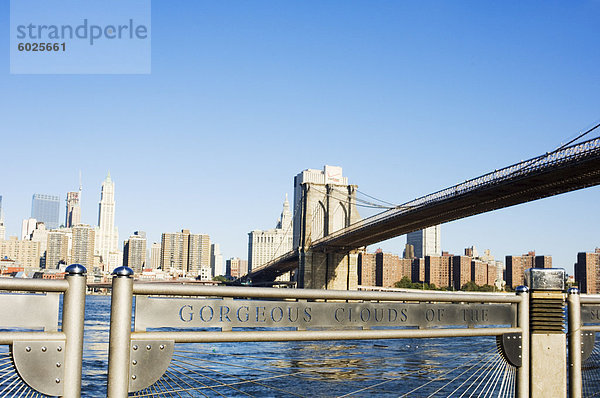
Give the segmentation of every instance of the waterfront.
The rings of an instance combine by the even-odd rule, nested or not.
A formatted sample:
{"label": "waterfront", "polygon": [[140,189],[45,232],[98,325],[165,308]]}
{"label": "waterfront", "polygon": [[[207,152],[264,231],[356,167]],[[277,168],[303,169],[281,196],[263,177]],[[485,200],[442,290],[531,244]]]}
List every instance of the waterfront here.
{"label": "waterfront", "polygon": [[[319,396],[323,397],[376,395],[381,396],[401,396],[407,393],[411,396],[446,396],[455,389],[483,392],[483,396],[488,394],[512,396],[505,388],[512,383],[513,372],[496,353],[495,339],[490,337],[473,338],[378,340],[350,341],[298,342],[191,344],[177,345],[173,360],[165,378],[152,393],[179,389],[180,393],[162,394],[168,396]],[[87,296],[82,384],[82,397],[106,396],[106,371],[107,367],[110,296]]]}

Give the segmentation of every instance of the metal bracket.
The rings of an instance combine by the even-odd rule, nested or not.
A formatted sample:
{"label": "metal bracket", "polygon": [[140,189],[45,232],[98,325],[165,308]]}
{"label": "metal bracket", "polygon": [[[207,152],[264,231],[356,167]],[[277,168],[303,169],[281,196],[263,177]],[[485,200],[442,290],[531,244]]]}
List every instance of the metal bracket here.
{"label": "metal bracket", "polygon": [[582,332],[581,334],[582,350],[582,359],[581,357],[582,362],[588,359],[592,352],[594,348],[595,340],[595,335],[596,333],[592,331],[593,332]]}
{"label": "metal bracket", "polygon": [[496,337],[498,349],[500,353],[507,362],[513,366],[518,367],[522,366],[522,333],[506,333],[502,335]]}
{"label": "metal bracket", "polygon": [[142,390],[150,386],[160,379],[166,371],[171,361],[174,350],[174,341],[167,341],[131,340],[129,376],[129,392],[134,392]]}
{"label": "metal bracket", "polygon": [[14,341],[11,348],[13,361],[18,374],[25,383],[33,389],[43,394],[51,396],[62,396],[64,391],[64,354],[65,341]]}

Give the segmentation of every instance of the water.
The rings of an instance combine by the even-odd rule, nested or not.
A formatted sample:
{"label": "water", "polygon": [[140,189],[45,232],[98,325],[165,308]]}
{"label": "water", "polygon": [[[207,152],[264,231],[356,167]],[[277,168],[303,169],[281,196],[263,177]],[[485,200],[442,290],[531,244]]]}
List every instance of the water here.
{"label": "water", "polygon": [[[501,384],[510,384],[511,370],[495,351],[495,339],[490,337],[473,338],[303,342],[179,344],[166,376],[149,393],[171,390],[188,390],[184,392],[163,395],[170,396],[320,396],[327,397],[351,395],[400,396],[406,392],[410,396],[427,396],[439,389],[436,396],[445,396],[458,387],[461,392],[468,388],[491,392],[502,393]],[[82,397],[100,397],[106,395],[110,296],[87,296],[82,386]],[[500,395],[512,396],[512,392]]]}

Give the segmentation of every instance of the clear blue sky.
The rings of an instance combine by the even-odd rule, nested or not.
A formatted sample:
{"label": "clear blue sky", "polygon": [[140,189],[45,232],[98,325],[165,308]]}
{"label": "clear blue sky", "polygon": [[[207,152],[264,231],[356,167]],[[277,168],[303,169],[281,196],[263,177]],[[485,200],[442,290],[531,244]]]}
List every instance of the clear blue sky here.
{"label": "clear blue sky", "polygon": [[[63,202],[67,191],[77,189],[79,169],[83,175],[83,222],[96,224],[101,182],[109,169],[116,186],[116,221],[122,241],[135,230],[146,230],[151,241],[160,241],[160,234],[186,228],[195,233],[208,233],[220,246],[225,257],[247,257],[247,232],[274,227],[286,192],[292,196],[292,177],[303,169],[337,164],[361,191],[396,204],[551,150],[600,119],[600,55],[598,51],[600,1],[559,2],[403,1],[282,1],[174,2],[152,1],[152,73],[148,75],[10,75],[8,27],[0,44],[3,71],[0,75],[1,191],[8,235],[19,234],[21,220],[30,215],[32,193],[59,194]],[[555,265],[571,271],[577,251],[589,251],[600,245],[600,188],[595,187],[442,225],[442,249],[458,254],[466,247],[490,248],[497,258],[532,251],[553,256]],[[404,236],[379,245],[387,251],[402,254]],[[1,2],[0,26],[9,26],[9,2]]]}

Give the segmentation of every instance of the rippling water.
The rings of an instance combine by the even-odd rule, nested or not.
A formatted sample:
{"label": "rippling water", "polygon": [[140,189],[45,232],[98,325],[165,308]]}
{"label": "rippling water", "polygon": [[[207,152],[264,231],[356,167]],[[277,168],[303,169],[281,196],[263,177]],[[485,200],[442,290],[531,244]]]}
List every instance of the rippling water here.
{"label": "rippling water", "polygon": [[[305,342],[187,344],[177,345],[169,380],[162,385],[181,388],[191,386],[191,376],[202,389],[199,396],[291,396],[339,396],[352,393],[356,396],[372,395],[383,396],[397,396],[418,388],[411,396],[426,396],[440,388],[442,381],[451,380],[456,375],[447,375],[448,370],[457,369],[472,363],[472,373],[475,366],[483,372],[481,362],[491,354],[482,354],[495,349],[495,338],[426,339]],[[88,296],[86,307],[82,396],[93,397],[105,396],[106,392],[110,304],[110,296]],[[203,378],[201,383],[195,375],[200,373]]]}

